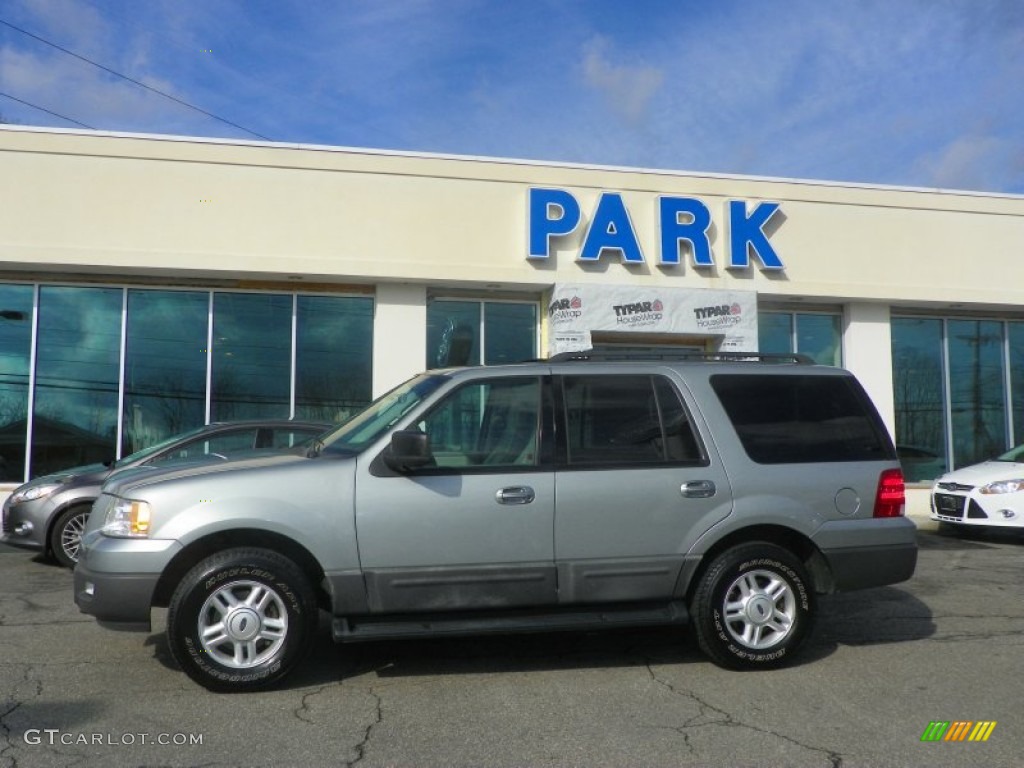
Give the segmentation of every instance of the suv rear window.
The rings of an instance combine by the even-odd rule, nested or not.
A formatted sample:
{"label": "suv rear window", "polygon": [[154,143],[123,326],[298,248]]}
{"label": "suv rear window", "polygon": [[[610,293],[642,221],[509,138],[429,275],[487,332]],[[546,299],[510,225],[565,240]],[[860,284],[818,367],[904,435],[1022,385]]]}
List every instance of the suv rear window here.
{"label": "suv rear window", "polygon": [[661,376],[639,375],[567,375],[562,377],[565,407],[565,433],[567,437],[568,461],[571,466],[641,466],[677,463],[700,463],[703,456],[686,411],[672,385]]}
{"label": "suv rear window", "polygon": [[806,463],[895,459],[895,454],[890,441],[866,394],[852,376],[742,374],[716,374],[711,377],[710,382],[734,427],[745,450],[753,461],[763,464]]}

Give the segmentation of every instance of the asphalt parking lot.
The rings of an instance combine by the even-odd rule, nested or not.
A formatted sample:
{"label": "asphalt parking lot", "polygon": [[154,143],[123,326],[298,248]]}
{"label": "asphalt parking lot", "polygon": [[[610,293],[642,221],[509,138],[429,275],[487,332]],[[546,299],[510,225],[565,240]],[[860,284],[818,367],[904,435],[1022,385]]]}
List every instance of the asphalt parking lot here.
{"label": "asphalt parking lot", "polygon": [[[733,673],[716,668],[677,630],[641,631],[333,646],[324,625],[313,655],[282,690],[246,695],[216,695],[199,688],[176,669],[166,649],[160,611],[152,635],[110,632],[76,610],[71,598],[71,574],[28,553],[0,546],[0,767],[161,765],[539,766],[917,766],[1017,766],[1024,751],[1024,720],[1020,704],[1024,665],[1024,535],[1003,533],[960,539],[923,526],[918,572],[907,584],[825,598],[811,645],[797,666],[770,672]],[[931,721],[996,722],[987,742],[921,741]]]}

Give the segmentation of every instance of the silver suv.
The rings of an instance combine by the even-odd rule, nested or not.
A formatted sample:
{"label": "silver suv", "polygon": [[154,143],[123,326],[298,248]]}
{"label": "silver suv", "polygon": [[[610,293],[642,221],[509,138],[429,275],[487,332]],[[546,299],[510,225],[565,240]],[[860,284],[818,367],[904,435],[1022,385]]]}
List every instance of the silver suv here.
{"label": "silver suv", "polygon": [[103,623],[148,630],[152,606],[167,606],[167,636],[174,657],[187,674],[209,690],[240,691],[266,687],[283,679],[303,657],[316,631],[320,608],[331,613],[334,639],[341,642],[383,638],[689,623],[710,659],[729,668],[768,668],[788,662],[809,635],[819,594],[891,584],[911,577],[917,558],[915,525],[903,516],[904,488],[894,447],[870,400],[854,377],[843,370],[753,355],[692,360],[683,355],[594,354],[513,365],[435,370],[408,380],[304,452],[165,470],[125,470],[106,483],[89,519],[75,576],[75,602]]}

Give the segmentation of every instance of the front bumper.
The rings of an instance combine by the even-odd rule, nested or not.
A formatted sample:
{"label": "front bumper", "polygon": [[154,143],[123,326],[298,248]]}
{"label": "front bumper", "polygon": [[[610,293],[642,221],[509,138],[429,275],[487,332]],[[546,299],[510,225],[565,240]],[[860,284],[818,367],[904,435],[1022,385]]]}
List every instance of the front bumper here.
{"label": "front bumper", "polygon": [[981,494],[971,486],[961,486],[951,483],[952,488],[935,489],[931,496],[931,519],[935,521],[969,526],[1000,527],[1019,528],[1024,527],[1024,493],[996,494]]}
{"label": "front bumper", "polygon": [[9,497],[3,505],[0,541],[10,546],[38,551],[46,550],[47,542],[47,535],[51,509],[48,499],[31,501],[11,506]]}
{"label": "front bumper", "polygon": [[834,521],[825,524],[812,536],[830,568],[834,591],[848,591],[883,586],[908,580],[915,572],[918,552],[916,525],[906,517],[893,517]]}
{"label": "front bumper", "polygon": [[74,570],[74,599],[81,612],[93,616],[103,625],[114,629],[149,630],[152,599],[163,570],[181,547],[176,541],[141,539],[124,539],[107,537],[94,530],[84,536],[80,559]]}

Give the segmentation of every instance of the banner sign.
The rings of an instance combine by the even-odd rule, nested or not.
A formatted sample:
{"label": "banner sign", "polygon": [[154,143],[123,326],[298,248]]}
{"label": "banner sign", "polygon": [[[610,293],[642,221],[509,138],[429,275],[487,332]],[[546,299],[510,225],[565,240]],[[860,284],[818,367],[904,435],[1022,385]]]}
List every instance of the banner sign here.
{"label": "banner sign", "polygon": [[758,347],[757,302],[755,292],[677,288],[641,288],[625,285],[577,284],[554,284],[548,309],[548,354],[591,349],[591,333],[597,331],[607,332],[686,335],[714,339],[716,351],[754,352]]}

